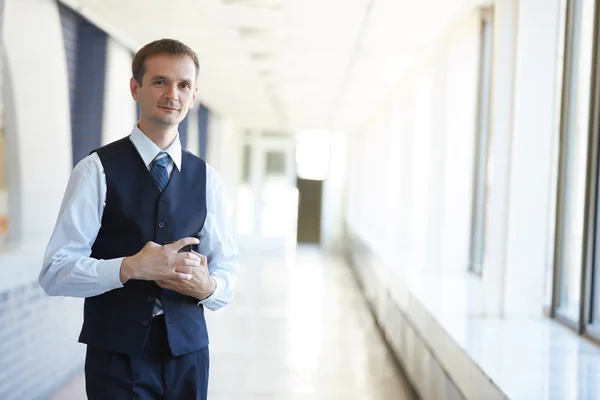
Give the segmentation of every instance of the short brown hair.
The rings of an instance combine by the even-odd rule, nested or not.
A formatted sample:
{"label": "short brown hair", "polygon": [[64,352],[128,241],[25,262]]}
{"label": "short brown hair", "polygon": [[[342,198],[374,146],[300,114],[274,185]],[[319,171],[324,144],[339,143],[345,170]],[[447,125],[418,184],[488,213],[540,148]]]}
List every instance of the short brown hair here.
{"label": "short brown hair", "polygon": [[141,87],[143,76],[145,73],[145,61],[149,58],[155,55],[166,54],[176,56],[188,56],[193,60],[196,71],[196,78],[199,71],[199,62],[197,54],[189,47],[181,42],[171,39],[160,39],[147,44],[138,51],[135,56],[132,63],[132,71],[133,77]]}

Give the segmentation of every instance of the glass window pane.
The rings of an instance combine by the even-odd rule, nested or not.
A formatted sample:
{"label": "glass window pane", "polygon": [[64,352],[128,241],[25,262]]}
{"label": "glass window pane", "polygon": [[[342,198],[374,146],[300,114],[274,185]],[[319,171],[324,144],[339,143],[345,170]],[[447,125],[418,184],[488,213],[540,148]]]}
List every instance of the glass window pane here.
{"label": "glass window pane", "polygon": [[474,196],[472,228],[471,255],[470,269],[475,272],[480,273],[484,259],[484,239],[486,199],[487,171],[489,139],[490,90],[491,86],[492,53],[493,47],[493,26],[491,13],[482,20],[481,45],[481,53],[479,95],[476,158]]}
{"label": "glass window pane", "polygon": [[0,99],[0,249],[5,246],[7,240],[9,223],[8,222],[8,191],[6,175],[6,160],[5,156],[6,154],[5,135],[3,123],[3,111]]}
{"label": "glass window pane", "polygon": [[251,146],[247,144],[243,146],[243,158],[242,165],[243,169],[242,174],[242,179],[243,183],[249,183],[250,181],[250,177],[251,155]]}
{"label": "glass window pane", "polygon": [[549,199],[550,203],[549,208],[547,233],[546,240],[547,240],[545,264],[544,299],[543,305],[548,309],[552,306],[554,279],[554,262],[555,248],[556,214],[557,208],[556,195],[558,179],[559,151],[561,114],[562,92],[564,73],[566,22],[567,0],[560,0],[560,8],[559,29],[557,47],[556,61],[555,102],[553,132],[552,131],[553,161],[551,175],[551,180],[552,184],[549,193]]}
{"label": "glass window pane", "polygon": [[[591,314],[591,318],[586,321],[595,325],[600,325],[600,265],[600,259],[595,262],[593,273],[593,288],[592,297]],[[596,252],[600,251],[600,237],[597,230],[596,235]],[[597,216],[600,218],[600,215]],[[598,200],[600,201],[600,197]]]}
{"label": "glass window pane", "polygon": [[580,302],[583,241],[586,165],[592,61],[594,6],[595,0],[581,0],[575,2],[574,9],[573,40],[569,98],[566,147],[565,182],[563,196],[564,205],[561,266],[558,312],[562,315],[574,321],[578,320]]}
{"label": "glass window pane", "polygon": [[2,15],[0,11],[0,250],[6,243],[8,235],[8,195],[6,163],[6,145],[4,125],[4,110],[3,97],[1,93],[3,93],[2,86],[2,79],[3,73],[2,69],[3,65],[1,61],[3,59],[2,32],[2,24],[1,26]]}
{"label": "glass window pane", "polygon": [[285,175],[285,153],[281,152],[269,151],[266,155],[267,159],[266,160],[266,173],[268,176],[277,175]]}

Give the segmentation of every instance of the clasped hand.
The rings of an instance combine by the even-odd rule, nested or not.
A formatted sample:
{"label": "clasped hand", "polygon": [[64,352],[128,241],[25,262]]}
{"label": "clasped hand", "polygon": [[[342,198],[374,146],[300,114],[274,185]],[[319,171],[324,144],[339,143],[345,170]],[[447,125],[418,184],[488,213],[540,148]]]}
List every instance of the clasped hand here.
{"label": "clasped hand", "polygon": [[121,266],[121,277],[122,281],[130,279],[150,280],[154,281],[162,288],[173,290],[185,295],[197,298],[201,300],[211,295],[215,289],[215,281],[209,276],[207,257],[196,252],[189,252],[177,253],[180,249],[186,246],[200,243],[197,238],[188,237],[163,246],[150,241],[138,253],[133,256],[125,258]]}

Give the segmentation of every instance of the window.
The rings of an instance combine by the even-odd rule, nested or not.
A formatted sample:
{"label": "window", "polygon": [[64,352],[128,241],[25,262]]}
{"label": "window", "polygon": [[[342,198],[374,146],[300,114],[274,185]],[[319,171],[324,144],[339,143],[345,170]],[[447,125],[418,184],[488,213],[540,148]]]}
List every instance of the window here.
{"label": "window", "polygon": [[473,207],[471,237],[470,270],[477,273],[481,273],[484,256],[484,238],[486,203],[487,170],[489,141],[490,104],[493,46],[493,12],[491,8],[482,9],[479,76],[478,91],[478,103],[476,131],[476,141],[473,201]]}
{"label": "window", "polygon": [[564,80],[566,34],[567,8],[568,0],[560,0],[560,8],[557,43],[556,64],[554,111],[554,115],[552,137],[553,157],[551,169],[551,183],[549,195],[549,205],[548,222],[546,234],[546,253],[544,277],[544,292],[543,307],[545,315],[550,315],[553,306],[554,266],[556,248],[555,244],[556,236],[557,202],[556,196],[558,176],[558,156],[560,147],[559,138],[561,130],[561,123],[562,119],[561,114],[563,96],[562,92]]}
{"label": "window", "polygon": [[586,258],[584,266],[583,297],[586,306],[582,308],[584,315],[582,323],[580,323],[581,329],[586,329],[588,333],[596,339],[600,341],[600,221],[600,133],[600,68],[597,61],[600,56],[600,46],[596,43],[593,75],[593,97],[592,101],[593,113],[589,147],[593,150],[589,153],[592,160],[588,181],[590,196],[588,203],[587,227],[586,232],[591,232],[586,237],[586,244],[594,250],[585,253],[593,255]]}
{"label": "window", "polygon": [[0,249],[5,245],[8,237],[9,220],[8,219],[8,187],[7,183],[6,140],[4,125],[4,111],[2,83],[3,72],[2,69],[3,49],[2,42],[3,1],[0,0]]}
{"label": "window", "polygon": [[242,176],[242,182],[245,184],[249,184],[250,182],[251,155],[251,151],[252,151],[251,145],[247,144],[246,143],[243,147]]}
{"label": "window", "polygon": [[586,293],[584,281],[588,279],[583,272],[588,259],[586,251],[593,250],[586,239],[586,227],[590,227],[590,217],[586,215],[586,197],[592,193],[588,179],[588,158],[590,130],[590,102],[591,98],[594,32],[595,0],[572,0],[567,3],[567,21],[563,78],[560,142],[559,174],[556,223],[555,278],[553,302],[553,315],[581,332],[585,324],[582,312],[590,304],[584,299]]}
{"label": "window", "polygon": [[[2,98],[0,95],[0,250],[7,242],[9,222],[8,217],[8,190],[6,172],[6,142],[3,122],[4,118],[3,109]],[[1,82],[0,87],[1,89]]]}
{"label": "window", "polygon": [[286,162],[285,157],[285,153],[281,151],[267,151],[266,156],[266,174],[274,176],[285,175]]}

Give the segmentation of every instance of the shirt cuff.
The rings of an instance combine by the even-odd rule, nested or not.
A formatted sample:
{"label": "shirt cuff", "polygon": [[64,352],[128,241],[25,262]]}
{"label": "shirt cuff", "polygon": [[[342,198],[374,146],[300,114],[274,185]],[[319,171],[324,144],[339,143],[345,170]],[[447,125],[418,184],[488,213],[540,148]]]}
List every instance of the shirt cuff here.
{"label": "shirt cuff", "polygon": [[209,303],[216,299],[221,293],[223,289],[224,285],[224,283],[222,279],[216,276],[211,276],[211,277],[215,282],[215,290],[210,296],[205,299],[199,301],[197,305],[203,305],[207,303]]}
{"label": "shirt cuff", "polygon": [[119,258],[108,260],[100,260],[100,264],[98,266],[98,278],[100,286],[104,291],[108,291],[117,288],[124,287],[120,279],[120,273],[122,261],[124,260],[124,257]]}

